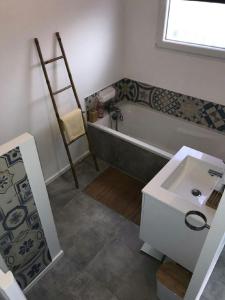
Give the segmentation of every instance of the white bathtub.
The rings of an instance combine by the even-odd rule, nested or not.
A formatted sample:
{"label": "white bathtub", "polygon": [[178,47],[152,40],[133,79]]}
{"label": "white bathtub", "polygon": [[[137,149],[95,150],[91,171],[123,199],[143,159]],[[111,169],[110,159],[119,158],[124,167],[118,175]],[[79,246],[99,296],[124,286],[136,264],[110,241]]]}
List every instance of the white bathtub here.
{"label": "white bathtub", "polygon": [[89,123],[89,125],[100,129],[129,142],[154,153],[162,157],[169,159],[184,145],[225,160],[225,135],[214,130],[205,128],[199,125],[171,116],[165,114],[154,110],[145,105],[128,102],[124,102],[118,105],[123,113],[124,121],[118,123],[119,131],[115,131],[115,121],[112,122],[108,114],[107,113],[103,119],[99,119],[95,124]]}

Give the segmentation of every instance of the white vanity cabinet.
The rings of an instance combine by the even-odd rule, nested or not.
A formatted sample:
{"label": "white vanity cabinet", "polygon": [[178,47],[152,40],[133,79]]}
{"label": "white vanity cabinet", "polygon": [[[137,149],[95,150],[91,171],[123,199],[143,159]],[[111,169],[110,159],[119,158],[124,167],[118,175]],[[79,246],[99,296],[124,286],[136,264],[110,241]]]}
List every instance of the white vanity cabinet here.
{"label": "white vanity cabinet", "polygon": [[[215,211],[207,206],[206,203],[209,198],[218,185],[221,179],[217,176],[212,176],[211,174],[219,174],[223,172],[223,162],[216,158],[190,148],[184,146],[180,149],[160,172],[144,187],[143,191],[142,214],[140,230],[140,238],[153,249],[170,258],[192,272],[194,269],[208,232],[205,223],[210,226],[214,217]],[[198,232],[193,226],[198,227],[203,227]],[[196,218],[196,214],[203,216],[202,219]],[[188,216],[187,225],[185,223],[185,216]],[[149,247],[144,247],[144,251]]]}
{"label": "white vanity cabinet", "polygon": [[185,214],[148,195],[143,193],[142,212],[140,231],[140,238],[145,242],[155,249],[166,255],[168,257],[192,272],[194,269],[208,232],[207,228],[199,232],[190,230],[185,224]]}

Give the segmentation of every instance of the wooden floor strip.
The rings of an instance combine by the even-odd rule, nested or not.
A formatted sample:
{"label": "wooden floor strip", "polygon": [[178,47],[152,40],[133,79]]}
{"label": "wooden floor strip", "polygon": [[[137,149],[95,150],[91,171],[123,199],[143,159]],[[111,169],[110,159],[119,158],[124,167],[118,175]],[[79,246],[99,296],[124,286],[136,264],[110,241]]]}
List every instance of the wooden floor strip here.
{"label": "wooden floor strip", "polygon": [[158,281],[165,287],[172,292],[170,293],[176,295],[180,298],[183,299],[185,295],[192,276],[192,273],[191,273],[182,267],[177,264],[173,262],[167,262],[169,263],[162,264],[157,272],[156,276]]}
{"label": "wooden floor strip", "polygon": [[145,184],[133,178],[114,168],[110,167],[97,177],[93,182],[88,185],[84,191],[87,194],[96,200],[106,205],[130,220],[139,225],[141,216],[141,191]]}
{"label": "wooden floor strip", "polygon": [[213,209],[217,210],[218,207],[220,203],[220,201],[222,197],[222,193],[217,191],[213,191],[212,195],[211,195],[206,204],[209,207]]}

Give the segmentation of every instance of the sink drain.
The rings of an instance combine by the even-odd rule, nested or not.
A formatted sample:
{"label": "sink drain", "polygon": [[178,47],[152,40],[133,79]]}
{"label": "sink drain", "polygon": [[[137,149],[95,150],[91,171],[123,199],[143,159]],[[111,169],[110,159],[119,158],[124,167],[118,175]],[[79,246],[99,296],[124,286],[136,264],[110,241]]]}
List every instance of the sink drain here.
{"label": "sink drain", "polygon": [[191,192],[193,196],[200,197],[202,195],[201,191],[197,189],[193,189]]}

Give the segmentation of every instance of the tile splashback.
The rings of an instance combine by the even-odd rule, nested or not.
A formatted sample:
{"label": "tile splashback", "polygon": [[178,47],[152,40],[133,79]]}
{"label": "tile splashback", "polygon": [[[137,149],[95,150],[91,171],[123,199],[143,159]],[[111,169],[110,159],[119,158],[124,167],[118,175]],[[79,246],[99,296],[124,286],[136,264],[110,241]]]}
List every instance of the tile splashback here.
{"label": "tile splashback", "polygon": [[[151,108],[187,121],[193,122],[206,127],[217,130],[220,132],[225,134],[225,106],[186,95],[146,84],[128,79],[124,79],[114,84],[117,92],[116,101],[122,101],[124,100],[147,104]],[[93,101],[99,93],[97,93],[85,99],[86,101],[87,111],[92,105]]]}
{"label": "tile splashback", "polygon": [[50,264],[51,258],[37,210],[30,185],[26,173],[19,146],[0,157],[0,253],[4,260],[7,266],[13,273],[17,281],[23,290],[38,274],[39,274]]}

